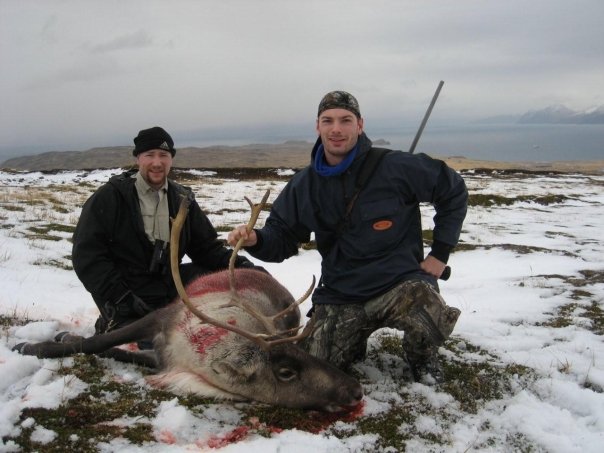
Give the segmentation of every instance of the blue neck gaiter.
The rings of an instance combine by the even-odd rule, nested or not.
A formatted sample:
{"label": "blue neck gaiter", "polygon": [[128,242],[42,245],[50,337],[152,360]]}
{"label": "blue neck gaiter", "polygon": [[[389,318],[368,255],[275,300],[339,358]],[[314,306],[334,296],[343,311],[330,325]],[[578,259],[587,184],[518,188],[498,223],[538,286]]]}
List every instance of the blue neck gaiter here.
{"label": "blue neck gaiter", "polygon": [[324,157],[324,149],[323,144],[320,144],[317,150],[314,161],[314,168],[317,173],[322,176],[336,176],[342,174],[351,164],[356,156],[358,148],[358,144],[351,150],[342,162],[334,166],[330,166],[326,161]]}

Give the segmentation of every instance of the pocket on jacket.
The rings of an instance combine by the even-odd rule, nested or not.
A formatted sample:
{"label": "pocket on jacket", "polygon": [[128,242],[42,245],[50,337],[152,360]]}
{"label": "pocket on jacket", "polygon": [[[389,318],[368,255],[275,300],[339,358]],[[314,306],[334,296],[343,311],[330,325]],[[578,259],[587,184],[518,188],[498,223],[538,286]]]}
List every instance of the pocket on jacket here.
{"label": "pocket on jacket", "polygon": [[407,227],[402,220],[403,206],[398,198],[392,197],[393,198],[384,199],[371,202],[366,202],[360,205],[360,222],[356,232],[362,248],[366,247],[368,252],[378,252],[387,249],[399,240]]}

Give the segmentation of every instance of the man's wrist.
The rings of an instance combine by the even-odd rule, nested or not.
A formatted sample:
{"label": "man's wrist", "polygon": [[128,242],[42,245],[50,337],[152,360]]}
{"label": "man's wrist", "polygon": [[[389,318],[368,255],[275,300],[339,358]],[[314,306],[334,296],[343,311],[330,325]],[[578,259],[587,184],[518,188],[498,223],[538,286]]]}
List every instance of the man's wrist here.
{"label": "man's wrist", "polygon": [[263,240],[262,235],[257,229],[254,229],[254,230],[256,237],[256,242],[257,243],[252,246],[243,247],[248,251],[253,252],[253,251],[258,250],[262,247]]}
{"label": "man's wrist", "polygon": [[450,253],[453,247],[445,243],[435,240],[432,245],[429,255],[432,256],[440,261],[445,264],[447,263],[450,255]]}

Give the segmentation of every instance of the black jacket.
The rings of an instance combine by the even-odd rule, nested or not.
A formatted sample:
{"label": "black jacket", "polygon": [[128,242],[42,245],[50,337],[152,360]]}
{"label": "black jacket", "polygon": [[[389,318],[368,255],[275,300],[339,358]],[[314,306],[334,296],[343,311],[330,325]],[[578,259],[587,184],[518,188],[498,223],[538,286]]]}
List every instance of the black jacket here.
{"label": "black jacket", "polygon": [[[130,171],[113,177],[96,191],[85,203],[73,237],[72,259],[75,272],[97,304],[103,305],[106,301],[114,302],[130,290],[155,309],[164,306],[175,297],[176,293],[168,263],[160,272],[150,272],[149,268],[154,248],[145,233],[133,174],[137,171]],[[190,189],[169,180],[167,193],[170,218],[175,218],[180,204],[181,195],[189,196],[191,202],[179,243],[179,262],[185,254],[196,264],[209,271],[227,268],[231,253],[217,237],[217,233],[207,217],[201,210]],[[237,257],[236,266],[254,266],[245,257]]]}
{"label": "black jacket", "polygon": [[[383,159],[357,199],[348,224],[338,237],[337,227],[344,215],[346,206],[353,192],[356,178],[366,156],[373,145],[364,133],[359,138],[357,155],[349,168],[340,176],[320,176],[314,169],[312,164],[295,175],[274,202],[270,215],[264,227],[257,231],[258,244],[247,249],[254,257],[266,261],[279,262],[297,253],[299,244],[310,241],[313,231],[322,260],[322,285],[315,290],[313,298],[314,303],[342,303],[367,300],[382,294],[403,280],[419,277],[435,283],[434,278],[424,273],[419,267],[424,258],[421,221],[419,203],[426,202],[433,204],[436,212],[431,255],[447,263],[450,250],[457,244],[467,207],[467,190],[462,177],[441,161],[433,159],[424,154],[412,154],[404,152],[390,152]],[[321,142],[319,138],[313,149],[311,163]]]}

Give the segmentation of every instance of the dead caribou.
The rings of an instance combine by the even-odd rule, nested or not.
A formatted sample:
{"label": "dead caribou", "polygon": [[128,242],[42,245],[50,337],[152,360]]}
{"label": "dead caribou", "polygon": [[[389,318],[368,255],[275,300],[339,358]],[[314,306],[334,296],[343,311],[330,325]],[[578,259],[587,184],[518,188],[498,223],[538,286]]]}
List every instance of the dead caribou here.
{"label": "dead caribou", "polygon": [[[23,354],[46,358],[66,357],[79,353],[93,354],[155,367],[159,372],[148,379],[150,383],[180,394],[191,393],[206,397],[231,400],[252,400],[278,406],[336,411],[351,408],[359,403],[363,394],[360,383],[331,364],[309,355],[294,343],[307,334],[309,325],[302,333],[296,334],[300,327],[299,304],[309,296],[315,282],[298,302],[276,279],[261,271],[250,269],[234,269],[235,257],[241,245],[234,248],[229,270],[199,277],[184,288],[178,272],[178,238],[188,210],[188,200],[183,198],[177,217],[173,222],[171,236],[171,263],[175,283],[183,304],[178,299],[166,307],[158,310],[131,324],[111,332],[86,338],[68,334],[57,336],[56,341],[18,344],[14,349]],[[145,352],[127,351],[116,346],[151,338],[155,349]],[[268,190],[260,204],[253,204],[246,198],[252,209],[252,217],[247,227],[252,228],[268,196]]]}

